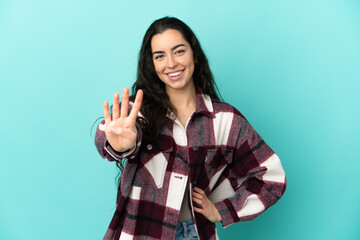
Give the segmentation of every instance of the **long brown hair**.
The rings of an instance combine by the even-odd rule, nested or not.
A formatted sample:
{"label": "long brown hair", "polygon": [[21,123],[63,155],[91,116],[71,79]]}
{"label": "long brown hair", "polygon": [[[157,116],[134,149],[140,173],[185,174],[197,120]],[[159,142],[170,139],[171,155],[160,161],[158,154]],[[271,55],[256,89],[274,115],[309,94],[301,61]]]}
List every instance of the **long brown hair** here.
{"label": "long brown hair", "polygon": [[202,49],[198,40],[193,32],[185,23],[178,19],[173,17],[165,17],[157,20],[152,23],[145,33],[139,55],[137,74],[137,79],[132,88],[132,94],[131,98],[134,98],[137,91],[141,89],[144,93],[142,105],[140,110],[144,118],[138,118],[138,121],[143,131],[143,137],[148,141],[153,141],[159,136],[161,128],[171,120],[165,116],[170,111],[176,112],[171,104],[168,96],[165,90],[165,84],[160,80],[155,71],[152,55],[151,42],[154,35],[162,33],[169,29],[178,30],[190,45],[194,55],[195,67],[193,77],[195,87],[203,93],[208,95],[214,100],[220,101],[219,92],[215,82],[206,57]]}

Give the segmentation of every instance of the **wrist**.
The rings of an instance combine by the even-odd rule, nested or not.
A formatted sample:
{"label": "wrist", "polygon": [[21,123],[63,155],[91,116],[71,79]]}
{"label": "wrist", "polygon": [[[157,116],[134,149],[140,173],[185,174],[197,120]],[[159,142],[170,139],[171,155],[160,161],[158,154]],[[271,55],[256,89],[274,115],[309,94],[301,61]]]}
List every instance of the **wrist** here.
{"label": "wrist", "polygon": [[218,210],[215,206],[215,204],[213,204],[214,211],[215,215],[215,221],[217,222],[221,222],[222,219],[220,214]]}
{"label": "wrist", "polygon": [[112,150],[119,154],[123,154],[129,151],[130,151],[130,149],[134,148],[132,147],[126,149],[112,146],[109,142],[108,140],[106,143],[106,146],[110,147]]}

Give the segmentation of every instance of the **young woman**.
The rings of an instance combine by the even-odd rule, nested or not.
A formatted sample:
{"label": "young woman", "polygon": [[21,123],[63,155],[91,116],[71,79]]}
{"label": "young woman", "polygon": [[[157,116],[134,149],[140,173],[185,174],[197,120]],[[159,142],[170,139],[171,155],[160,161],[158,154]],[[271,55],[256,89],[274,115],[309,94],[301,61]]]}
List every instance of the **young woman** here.
{"label": "young woman", "polygon": [[[115,212],[104,239],[217,239],[215,222],[221,221],[224,227],[236,222],[252,220],[276,202],[285,191],[286,181],[283,169],[278,157],[254,130],[241,113],[232,106],[221,101],[206,58],[195,35],[187,25],[175,18],[166,17],[154,21],[145,34],[139,56],[137,80],[133,86],[133,93],[137,95],[129,97],[128,87],[123,89],[121,105],[119,103],[119,94],[115,93],[113,99],[113,111],[111,117],[108,102],[104,103],[104,121],[98,125],[95,141],[96,146],[101,156],[109,161],[116,161],[123,170],[119,186]],[[122,160],[126,159],[125,168]]]}

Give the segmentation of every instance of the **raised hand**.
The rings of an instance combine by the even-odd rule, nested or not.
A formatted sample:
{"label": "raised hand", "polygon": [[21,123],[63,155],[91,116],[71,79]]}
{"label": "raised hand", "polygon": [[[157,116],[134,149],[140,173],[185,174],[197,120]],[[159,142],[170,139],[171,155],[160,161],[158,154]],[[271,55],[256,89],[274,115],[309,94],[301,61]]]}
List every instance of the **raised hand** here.
{"label": "raised hand", "polygon": [[194,211],[199,213],[205,216],[209,221],[214,223],[220,221],[221,221],[221,217],[218,211],[215,206],[207,196],[203,190],[197,187],[194,187],[192,194],[192,198],[193,202],[197,203],[201,208],[195,207],[194,205]]}
{"label": "raised hand", "polygon": [[120,112],[119,105],[119,94],[114,92],[113,101],[113,110],[112,119],[109,110],[109,105],[107,101],[104,102],[105,133],[107,140],[113,149],[119,152],[123,152],[130,149],[135,146],[136,142],[137,134],[136,126],[135,126],[137,115],[140,109],[142,101],[143,95],[142,90],[138,90],[135,100],[130,113],[128,116],[129,96],[129,89],[124,87],[122,97],[121,110]]}

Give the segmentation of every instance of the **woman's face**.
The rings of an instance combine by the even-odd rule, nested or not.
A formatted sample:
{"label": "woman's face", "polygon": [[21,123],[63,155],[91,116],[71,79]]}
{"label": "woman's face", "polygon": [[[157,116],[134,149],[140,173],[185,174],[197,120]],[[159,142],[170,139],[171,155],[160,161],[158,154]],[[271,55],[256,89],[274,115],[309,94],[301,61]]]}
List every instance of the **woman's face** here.
{"label": "woman's face", "polygon": [[189,43],[184,39],[182,35],[178,30],[168,29],[162,33],[154,35],[151,41],[151,46],[155,70],[159,78],[165,83],[167,92],[170,90],[185,90],[192,89],[194,85],[192,77],[195,68],[194,61],[193,52]]}

